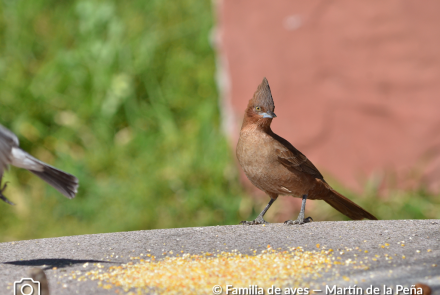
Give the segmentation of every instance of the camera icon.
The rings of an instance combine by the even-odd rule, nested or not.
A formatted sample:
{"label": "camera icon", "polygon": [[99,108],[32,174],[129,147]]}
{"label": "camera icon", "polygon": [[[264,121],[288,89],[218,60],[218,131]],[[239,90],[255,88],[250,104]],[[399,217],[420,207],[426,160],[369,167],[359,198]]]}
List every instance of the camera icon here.
{"label": "camera icon", "polygon": [[23,278],[19,281],[15,281],[14,284],[14,295],[40,295],[40,283],[39,281],[35,281],[31,278]]}

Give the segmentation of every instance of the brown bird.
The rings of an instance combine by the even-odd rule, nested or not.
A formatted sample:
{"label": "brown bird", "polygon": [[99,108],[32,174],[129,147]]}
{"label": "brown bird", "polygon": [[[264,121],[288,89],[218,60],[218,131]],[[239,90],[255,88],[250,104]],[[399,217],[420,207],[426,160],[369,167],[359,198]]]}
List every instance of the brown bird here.
{"label": "brown bird", "polygon": [[318,200],[323,200],[340,212],[354,220],[368,219],[375,220],[378,219],[359,206],[334,190],[331,186],[327,184],[322,175],[309,159],[286,140],[273,132],[270,127],[272,119],[276,117],[274,111],[275,107],[268,82],[265,77],[249,102],[245,114],[236,151],[238,160],[249,180],[257,187],[269,195],[271,199],[264,209],[254,221],[242,221],[241,224],[261,224],[268,223],[262,218],[279,195],[289,195],[295,197],[302,197],[302,205],[297,221],[288,220],[284,224],[301,224],[311,221],[311,217],[304,219],[305,204],[307,199]]}

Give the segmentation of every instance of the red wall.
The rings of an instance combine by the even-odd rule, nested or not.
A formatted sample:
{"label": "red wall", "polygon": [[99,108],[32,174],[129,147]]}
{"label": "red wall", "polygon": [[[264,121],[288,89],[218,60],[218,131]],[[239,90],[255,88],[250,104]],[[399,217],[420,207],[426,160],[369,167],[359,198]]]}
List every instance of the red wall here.
{"label": "red wall", "polygon": [[405,188],[425,184],[433,191],[440,191],[440,16],[440,1],[380,1],[280,0],[274,1],[252,0],[218,0],[217,5],[217,27],[214,33],[218,55],[218,79],[222,94],[222,103],[225,127],[235,148],[245,107],[264,76],[269,80],[278,116],[271,125],[274,132],[287,139],[310,159],[326,177],[330,176],[352,189],[360,191],[370,177],[377,176],[384,186]]}

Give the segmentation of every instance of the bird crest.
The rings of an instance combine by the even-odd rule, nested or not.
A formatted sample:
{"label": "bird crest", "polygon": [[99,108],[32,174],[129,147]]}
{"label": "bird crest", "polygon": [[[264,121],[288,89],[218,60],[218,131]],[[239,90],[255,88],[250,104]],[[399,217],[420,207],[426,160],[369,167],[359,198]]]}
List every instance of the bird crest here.
{"label": "bird crest", "polygon": [[263,107],[265,111],[269,111],[274,112],[275,107],[270,88],[268,81],[265,77],[259,86],[250,101],[250,102],[253,106],[257,106]]}

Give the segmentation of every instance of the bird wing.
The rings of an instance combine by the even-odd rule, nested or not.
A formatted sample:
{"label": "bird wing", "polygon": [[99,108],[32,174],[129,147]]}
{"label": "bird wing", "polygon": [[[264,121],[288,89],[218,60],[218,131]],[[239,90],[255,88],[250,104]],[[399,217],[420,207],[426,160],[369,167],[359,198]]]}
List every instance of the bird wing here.
{"label": "bird wing", "polygon": [[6,128],[4,126],[0,125],[0,177],[2,176],[4,171],[7,167],[12,161],[12,148],[14,147],[18,147],[19,143],[18,139],[15,135],[15,134],[10,131]]}
{"label": "bird wing", "polygon": [[322,175],[319,171],[307,157],[294,147],[286,140],[275,134],[274,138],[276,139],[276,143],[275,150],[278,157],[278,161],[289,170],[293,169],[297,171],[301,171],[309,174],[319,179],[323,179]]}
{"label": "bird wing", "polygon": [[[10,164],[14,166],[26,169],[30,171],[48,183],[68,198],[72,198],[76,196],[78,185],[78,179],[74,176],[49,165],[33,157],[19,148],[19,142],[17,136],[5,127],[0,124],[0,184],[5,169]],[[5,188],[5,185],[2,189],[0,186],[0,199],[1,199],[7,202],[9,201],[1,194]]]}

